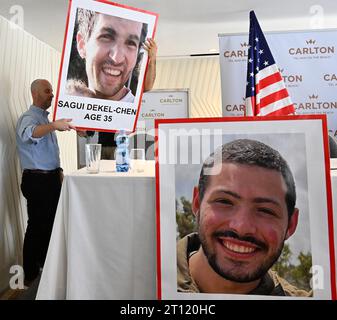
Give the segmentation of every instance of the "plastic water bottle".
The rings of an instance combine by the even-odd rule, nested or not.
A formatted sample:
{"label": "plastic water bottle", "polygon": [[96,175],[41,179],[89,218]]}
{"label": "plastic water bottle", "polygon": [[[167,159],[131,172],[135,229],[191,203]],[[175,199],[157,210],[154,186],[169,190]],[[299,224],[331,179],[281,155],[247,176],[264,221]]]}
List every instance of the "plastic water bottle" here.
{"label": "plastic water bottle", "polygon": [[130,164],[129,155],[129,149],[128,151],[129,140],[128,136],[123,129],[118,134],[116,138],[116,142],[117,146],[116,151],[116,171],[119,172],[127,172],[129,169],[129,162]]}

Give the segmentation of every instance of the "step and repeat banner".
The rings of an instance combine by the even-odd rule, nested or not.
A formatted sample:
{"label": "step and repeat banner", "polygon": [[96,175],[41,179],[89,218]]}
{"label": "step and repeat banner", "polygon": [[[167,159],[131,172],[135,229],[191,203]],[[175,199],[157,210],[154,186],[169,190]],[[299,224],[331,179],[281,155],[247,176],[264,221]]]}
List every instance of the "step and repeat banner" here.
{"label": "step and repeat banner", "polygon": [[[315,114],[327,114],[329,132],[337,138],[337,30],[327,30],[325,31],[304,31],[265,33],[266,38],[283,78],[296,109],[296,114],[302,115]],[[222,106],[223,116],[244,116],[248,45],[248,34],[232,35],[221,35],[219,37],[220,59],[222,91]]]}
{"label": "step and repeat banner", "polygon": [[141,131],[149,136],[150,139],[154,140],[155,133],[154,130],[154,123],[155,119],[189,118],[189,93],[188,89],[176,89],[172,90],[166,89],[161,90],[154,90],[147,92],[143,94],[141,107],[137,124],[137,132]]}

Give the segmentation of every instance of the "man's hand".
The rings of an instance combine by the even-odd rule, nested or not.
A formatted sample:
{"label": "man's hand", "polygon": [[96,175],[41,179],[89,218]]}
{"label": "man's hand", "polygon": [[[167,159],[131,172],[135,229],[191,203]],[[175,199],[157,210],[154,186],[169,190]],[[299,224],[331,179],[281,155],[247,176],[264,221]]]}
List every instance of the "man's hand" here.
{"label": "man's hand", "polygon": [[76,132],[77,130],[77,135],[80,137],[87,137],[87,131],[85,130],[81,130],[77,129]]}
{"label": "man's hand", "polygon": [[157,55],[157,45],[154,39],[150,38],[147,38],[146,42],[143,45],[144,49],[148,52],[148,56],[150,60],[155,60]]}
{"label": "man's hand", "polygon": [[151,38],[147,38],[146,42],[143,45],[144,49],[148,52],[149,61],[148,66],[148,68],[144,82],[144,92],[148,91],[152,89],[155,81],[156,75],[156,65],[157,47],[156,42]]}
{"label": "man's hand", "polygon": [[52,123],[54,130],[63,131],[68,131],[72,129],[76,130],[76,127],[71,124],[72,119],[60,119],[53,122]]}
{"label": "man's hand", "polygon": [[64,177],[63,171],[60,171],[60,179],[61,183],[63,183]]}

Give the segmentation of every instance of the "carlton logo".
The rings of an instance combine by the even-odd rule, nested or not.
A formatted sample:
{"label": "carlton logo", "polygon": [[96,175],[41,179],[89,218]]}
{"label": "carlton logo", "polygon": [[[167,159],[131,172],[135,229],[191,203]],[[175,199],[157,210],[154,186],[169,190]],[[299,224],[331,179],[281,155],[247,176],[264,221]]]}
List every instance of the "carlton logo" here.
{"label": "carlton logo", "polygon": [[243,99],[243,104],[229,104],[225,105],[225,108],[226,112],[239,112],[244,113],[245,109],[245,99],[243,96],[242,101]]}
{"label": "carlton logo", "polygon": [[333,102],[321,101],[319,101],[319,97],[318,95],[313,93],[314,94],[309,95],[308,97],[308,101],[304,102],[296,103],[294,103],[295,109],[299,111],[299,112],[303,111],[312,110],[333,110],[337,109],[337,101]]}
{"label": "carlton logo", "polygon": [[300,83],[303,82],[303,75],[299,74],[284,74],[284,69],[279,69],[280,72],[282,76],[285,83],[288,84]]}
{"label": "carlton logo", "polygon": [[337,81],[337,75],[335,74],[324,74],[323,79],[328,82]]}
{"label": "carlton logo", "polygon": [[307,46],[306,47],[290,48],[289,49],[289,54],[293,56],[314,55],[321,55],[334,54],[335,52],[335,47],[333,46],[317,46],[316,43],[317,41],[314,39],[309,39],[305,41]]}
{"label": "carlton logo", "polygon": [[156,110],[155,109],[151,109],[151,110],[148,111],[150,112],[145,112],[141,114],[141,117],[144,118],[154,119],[161,118],[165,117],[165,114],[162,112],[156,112]]}
{"label": "carlton logo", "polygon": [[181,98],[176,98],[172,95],[170,95],[166,98],[162,98],[160,99],[160,103],[165,104],[173,104],[182,103],[183,101],[183,99]]}
{"label": "carlton logo", "polygon": [[244,43],[240,43],[240,45],[241,49],[235,50],[228,50],[224,52],[224,57],[227,58],[243,58],[248,57],[248,53],[247,50],[249,46],[250,45],[246,42],[242,42]]}
{"label": "carlton logo", "polygon": [[316,40],[310,39],[308,40],[306,40],[306,42],[308,45],[312,44],[312,45],[316,43]]}

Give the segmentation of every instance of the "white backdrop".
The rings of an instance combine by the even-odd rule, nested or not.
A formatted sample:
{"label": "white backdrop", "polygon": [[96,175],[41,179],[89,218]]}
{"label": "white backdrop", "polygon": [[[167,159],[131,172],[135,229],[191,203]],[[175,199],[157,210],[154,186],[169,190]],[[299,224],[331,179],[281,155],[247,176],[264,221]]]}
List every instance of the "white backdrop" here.
{"label": "white backdrop", "polygon": [[189,118],[189,94],[188,89],[179,89],[171,90],[167,89],[165,90],[154,90],[147,92],[143,94],[141,107],[137,123],[137,131],[142,131],[155,137],[154,126],[154,120],[157,119],[182,118]]}
{"label": "white backdrop", "polygon": [[[16,150],[15,131],[16,121],[21,114],[28,109],[31,103],[30,85],[33,80],[39,78],[49,79],[55,90],[59,67],[60,55],[57,51],[0,16],[0,108],[1,112],[0,123],[0,251],[0,293],[8,287],[10,275],[10,267],[22,263],[22,254],[23,238],[26,225],[26,202],[20,191],[21,171]],[[76,134],[72,132],[58,134],[58,139],[61,155],[61,163],[66,173],[75,169],[77,160],[76,149]]]}
{"label": "white backdrop", "polygon": [[[326,30],[324,31],[303,31],[285,32],[265,33],[266,38],[276,62],[282,74],[292,100],[295,105],[297,114],[327,114],[329,131],[337,137],[337,97],[336,93],[337,87],[337,30]],[[219,35],[219,39],[222,97],[222,110],[224,116],[234,116],[243,115],[244,101],[246,85],[248,33],[238,35]]]}
{"label": "white backdrop", "polygon": [[219,58],[216,56],[207,56],[205,57],[193,57],[171,58],[158,58],[157,65],[157,75],[153,90],[154,89],[164,89],[189,88],[189,117],[217,117],[221,116],[221,96],[220,75]]}

